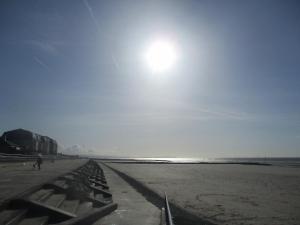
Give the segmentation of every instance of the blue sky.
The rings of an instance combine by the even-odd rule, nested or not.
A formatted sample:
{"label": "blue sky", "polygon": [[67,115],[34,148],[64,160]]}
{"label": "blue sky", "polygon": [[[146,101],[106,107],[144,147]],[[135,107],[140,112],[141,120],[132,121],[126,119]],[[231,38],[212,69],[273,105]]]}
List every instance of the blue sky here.
{"label": "blue sky", "polygon": [[[298,1],[190,1],[105,1],[87,0],[25,1],[5,0],[0,2],[0,74],[1,78],[0,99],[1,103],[0,112],[1,132],[20,127],[53,137],[65,147],[77,144],[93,150],[96,154],[144,157],[234,157],[247,156],[260,157],[283,156],[300,156],[300,5]],[[160,75],[154,74],[146,66],[142,56],[151,41],[159,37],[168,37],[178,45],[178,60],[172,69]]]}

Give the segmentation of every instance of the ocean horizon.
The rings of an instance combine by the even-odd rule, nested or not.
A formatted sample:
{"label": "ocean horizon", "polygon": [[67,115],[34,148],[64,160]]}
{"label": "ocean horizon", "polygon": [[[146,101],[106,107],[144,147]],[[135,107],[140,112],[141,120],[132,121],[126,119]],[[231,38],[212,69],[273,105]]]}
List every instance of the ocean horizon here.
{"label": "ocean horizon", "polygon": [[208,158],[186,157],[131,157],[127,157],[105,156],[98,156],[92,155],[94,156],[87,156],[95,159],[104,160],[117,162],[140,163],[167,163],[198,164],[196,163],[203,164],[209,163],[214,164],[222,163],[235,164],[251,164],[266,165],[287,166],[296,167],[300,167],[300,157],[236,157],[214,158]]}

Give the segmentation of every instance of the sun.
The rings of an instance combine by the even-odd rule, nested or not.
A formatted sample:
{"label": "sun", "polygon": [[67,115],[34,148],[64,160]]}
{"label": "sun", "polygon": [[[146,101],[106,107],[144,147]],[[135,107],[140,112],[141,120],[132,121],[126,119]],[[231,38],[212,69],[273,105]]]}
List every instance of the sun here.
{"label": "sun", "polygon": [[155,72],[159,73],[164,72],[170,69],[174,65],[177,58],[177,53],[175,47],[175,46],[170,40],[162,39],[158,39],[151,43],[146,50],[145,55],[145,59],[148,66],[153,72]]}

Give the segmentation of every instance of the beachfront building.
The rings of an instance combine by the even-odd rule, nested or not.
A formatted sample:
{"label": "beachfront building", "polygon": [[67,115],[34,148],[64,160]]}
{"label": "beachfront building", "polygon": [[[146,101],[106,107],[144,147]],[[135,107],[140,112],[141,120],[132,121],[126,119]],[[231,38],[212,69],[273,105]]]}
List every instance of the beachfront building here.
{"label": "beachfront building", "polygon": [[22,129],[18,129],[9,131],[3,133],[2,138],[2,139],[15,144],[16,145],[20,147],[23,154],[34,154],[41,153],[45,155],[51,154],[56,155],[57,153],[57,143],[54,139],[34,133],[30,131]]}
{"label": "beachfront building", "polygon": [[5,138],[1,137],[0,138],[0,153],[13,154],[23,153],[22,152],[22,151],[21,147],[12,142],[6,140]]}

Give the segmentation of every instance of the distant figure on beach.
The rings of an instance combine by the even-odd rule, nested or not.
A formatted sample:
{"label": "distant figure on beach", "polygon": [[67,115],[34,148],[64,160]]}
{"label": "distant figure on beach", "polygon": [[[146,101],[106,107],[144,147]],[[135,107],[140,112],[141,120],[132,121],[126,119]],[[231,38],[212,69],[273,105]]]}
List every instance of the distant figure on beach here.
{"label": "distant figure on beach", "polygon": [[34,168],[36,168],[36,165],[40,171],[41,168],[41,165],[43,161],[42,159],[42,155],[40,154],[38,154],[36,161],[33,165]]}

